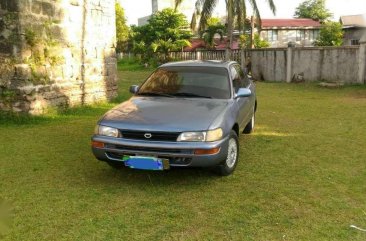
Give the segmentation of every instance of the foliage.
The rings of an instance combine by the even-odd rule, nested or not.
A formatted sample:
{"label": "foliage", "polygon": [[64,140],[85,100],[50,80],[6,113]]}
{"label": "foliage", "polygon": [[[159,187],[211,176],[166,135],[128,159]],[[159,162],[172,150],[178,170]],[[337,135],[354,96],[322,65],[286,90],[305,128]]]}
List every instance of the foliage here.
{"label": "foliage", "polygon": [[212,26],[221,25],[219,24],[223,25],[222,24],[220,18],[216,17],[210,17],[207,21],[207,26]]}
{"label": "foliage", "polygon": [[127,19],[126,21],[124,10],[121,5],[117,2],[116,3],[115,7],[116,9],[116,31],[117,45],[117,49],[116,47],[117,52],[122,52],[126,51],[128,46],[127,47],[129,35],[129,28],[127,25]]}
{"label": "foliage", "polygon": [[162,62],[168,61],[168,52],[183,49],[181,48],[190,45],[189,40],[192,35],[187,21],[184,15],[175,11],[172,9],[165,9],[155,13],[145,26],[133,26],[131,33],[131,40],[133,48],[133,52],[140,55],[145,62],[155,56]]}
{"label": "foliage", "polygon": [[251,46],[250,41],[251,43],[250,38],[250,34],[241,34],[239,37],[239,47],[242,48],[250,48],[250,44]]}
{"label": "foliage", "polygon": [[307,0],[303,2],[296,8],[295,12],[294,17],[299,18],[310,18],[317,21],[324,22],[333,16],[333,15],[325,6],[325,0]]}
{"label": "foliage", "polygon": [[324,23],[322,28],[320,31],[319,36],[315,43],[316,46],[341,46],[343,42],[343,37],[344,33],[342,27],[342,25],[338,22],[333,22],[329,21],[329,22]]}
{"label": "foliage", "polygon": [[[244,32],[246,32],[245,28],[246,24],[246,12],[248,5],[246,0],[226,0],[227,22],[227,27],[229,42],[228,46],[232,46],[233,40],[233,33],[236,22],[237,24],[238,28]],[[195,9],[194,13],[192,17],[192,22],[196,23],[199,18],[199,29],[201,31],[205,29],[212,14],[219,0],[197,0],[195,5]],[[249,4],[252,8],[255,16],[258,21],[261,19],[259,10],[257,5],[256,0],[248,0]],[[268,6],[275,15],[276,7],[273,0],[267,0]],[[182,1],[179,0],[174,0],[178,3]],[[192,23],[192,27],[196,26]]]}
{"label": "foliage", "polygon": [[206,43],[206,47],[210,48],[214,48],[214,39],[216,34],[218,34],[219,35],[221,40],[223,39],[225,31],[225,26],[222,24],[221,23],[218,18],[211,18],[208,20],[208,24],[205,30],[201,32],[201,37],[204,41]]}
{"label": "foliage", "polygon": [[268,41],[264,40],[261,39],[259,34],[257,33],[255,34],[254,35],[254,48],[258,49],[259,48],[266,48],[270,47],[270,43]]}

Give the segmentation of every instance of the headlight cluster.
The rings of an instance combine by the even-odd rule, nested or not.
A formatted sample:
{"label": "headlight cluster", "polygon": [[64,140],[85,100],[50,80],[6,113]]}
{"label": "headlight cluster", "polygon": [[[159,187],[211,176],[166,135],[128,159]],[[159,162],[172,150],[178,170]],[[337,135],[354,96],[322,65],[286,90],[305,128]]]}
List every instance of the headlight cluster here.
{"label": "headlight cluster", "polygon": [[113,137],[120,137],[120,134],[118,129],[110,127],[99,125],[97,125],[95,129],[95,134],[98,135]]}
{"label": "headlight cluster", "polygon": [[177,140],[179,142],[202,142],[206,141],[207,142],[211,142],[219,140],[223,137],[223,132],[221,128],[219,128],[217,129],[208,131],[200,132],[187,132],[181,133]]}

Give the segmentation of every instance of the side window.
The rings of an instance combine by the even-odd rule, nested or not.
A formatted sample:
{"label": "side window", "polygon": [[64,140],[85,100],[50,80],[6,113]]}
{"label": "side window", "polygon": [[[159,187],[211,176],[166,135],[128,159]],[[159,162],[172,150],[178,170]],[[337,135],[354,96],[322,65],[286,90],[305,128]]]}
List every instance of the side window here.
{"label": "side window", "polygon": [[241,86],[241,79],[239,74],[237,70],[234,66],[231,66],[230,69],[230,71],[232,79],[234,91],[236,93],[239,89]]}
{"label": "side window", "polygon": [[240,66],[239,65],[235,65],[235,68],[239,74],[240,78],[240,88],[247,88],[249,86],[250,82],[250,81],[248,77],[244,72]]}

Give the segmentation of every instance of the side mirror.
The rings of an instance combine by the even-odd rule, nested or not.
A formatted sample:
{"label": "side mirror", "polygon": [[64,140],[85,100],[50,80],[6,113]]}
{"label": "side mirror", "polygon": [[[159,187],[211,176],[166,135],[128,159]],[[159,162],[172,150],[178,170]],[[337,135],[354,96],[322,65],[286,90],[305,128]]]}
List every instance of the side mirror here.
{"label": "side mirror", "polygon": [[130,93],[135,94],[138,92],[139,88],[139,86],[137,85],[132,85],[131,87],[130,85],[129,91]]}
{"label": "side mirror", "polygon": [[246,97],[250,97],[252,94],[251,90],[247,88],[240,88],[237,93],[236,92],[235,98]]}

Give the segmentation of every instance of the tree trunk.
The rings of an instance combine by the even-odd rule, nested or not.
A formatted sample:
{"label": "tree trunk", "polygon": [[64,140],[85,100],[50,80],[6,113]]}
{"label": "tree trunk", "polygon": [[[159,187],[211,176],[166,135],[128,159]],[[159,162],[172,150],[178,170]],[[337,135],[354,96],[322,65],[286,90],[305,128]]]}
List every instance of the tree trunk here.
{"label": "tree trunk", "polygon": [[227,47],[226,56],[227,60],[230,60],[231,56],[231,50],[233,43],[233,35],[234,15],[233,17],[234,11],[233,4],[233,0],[228,0],[227,4],[228,14],[227,24],[228,26],[228,37],[229,41],[227,41]]}
{"label": "tree trunk", "polygon": [[255,24],[255,20],[254,16],[251,16],[251,31],[250,40],[251,38],[250,42],[251,40],[250,44],[251,42],[250,48],[253,49],[254,47],[254,36]]}

